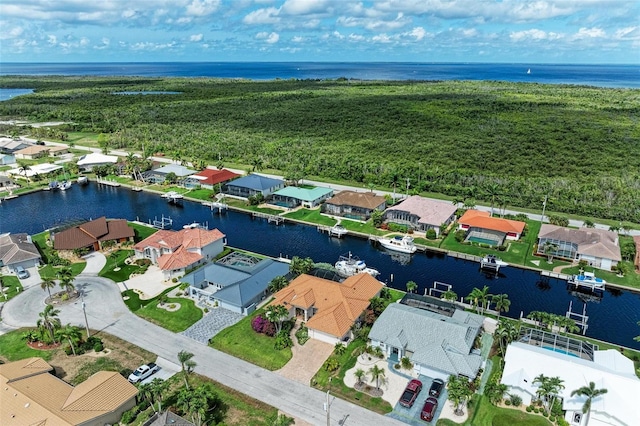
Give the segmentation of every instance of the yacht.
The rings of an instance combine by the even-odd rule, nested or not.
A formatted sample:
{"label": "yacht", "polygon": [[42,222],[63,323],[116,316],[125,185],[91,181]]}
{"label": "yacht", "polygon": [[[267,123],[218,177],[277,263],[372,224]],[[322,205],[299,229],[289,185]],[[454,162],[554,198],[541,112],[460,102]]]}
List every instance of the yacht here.
{"label": "yacht", "polygon": [[384,238],[382,237],[378,239],[380,245],[389,250],[412,254],[417,250],[412,237],[407,235],[403,236],[397,235],[391,238]]}
{"label": "yacht", "polygon": [[494,270],[497,272],[499,271],[500,267],[504,267],[508,266],[508,263],[503,261],[499,258],[492,254],[486,254],[481,260],[481,268],[484,269]]}
{"label": "yacht", "polygon": [[72,184],[71,181],[68,181],[66,180],[59,184],[59,188],[61,191],[65,191],[71,188]]}
{"label": "yacht", "polygon": [[85,185],[89,183],[88,181],[88,177],[86,176],[79,176],[77,179],[77,183],[80,185]]}
{"label": "yacht", "polygon": [[606,282],[604,279],[599,278],[595,277],[594,273],[590,272],[585,272],[581,271],[579,275],[574,275],[568,280],[569,284],[573,284],[579,287],[585,287],[593,289],[604,290]]}
{"label": "yacht", "polygon": [[337,273],[341,276],[346,278],[355,275],[362,273],[366,273],[374,277],[380,274],[376,269],[366,267],[366,263],[358,258],[357,256],[353,256],[350,251],[347,255],[340,256],[339,260],[334,264]]}

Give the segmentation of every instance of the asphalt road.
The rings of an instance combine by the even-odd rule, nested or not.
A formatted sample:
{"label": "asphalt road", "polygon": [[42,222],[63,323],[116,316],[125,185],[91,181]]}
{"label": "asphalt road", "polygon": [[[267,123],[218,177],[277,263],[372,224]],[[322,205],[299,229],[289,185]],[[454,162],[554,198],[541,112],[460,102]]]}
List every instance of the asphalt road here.
{"label": "asphalt road", "polygon": [[[81,275],[76,278],[76,288],[85,292],[86,311],[89,327],[94,330],[101,330],[135,344],[166,359],[177,362],[177,353],[182,350],[194,353],[193,360],[197,363],[196,372],[275,407],[288,414],[315,425],[327,425],[326,412],[322,409],[326,399],[326,394],[310,387],[282,377],[274,373],[233,357],[147,322],[130,312],[122,300],[118,286],[110,280],[93,276]],[[5,304],[2,311],[3,325],[2,330],[6,332],[12,327],[34,326],[38,318],[38,314],[43,310],[46,293],[38,285],[26,290],[20,295]],[[403,425],[398,421],[375,413],[339,399],[334,398],[331,405],[331,424],[353,426],[390,425]],[[59,307],[61,323],[70,323],[84,328],[85,324],[80,300]]]}

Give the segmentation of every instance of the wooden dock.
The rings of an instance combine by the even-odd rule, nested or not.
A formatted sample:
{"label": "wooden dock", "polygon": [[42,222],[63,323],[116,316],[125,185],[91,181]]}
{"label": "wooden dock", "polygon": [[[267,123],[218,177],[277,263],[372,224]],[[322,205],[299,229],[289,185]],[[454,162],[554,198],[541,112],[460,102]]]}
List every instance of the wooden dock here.
{"label": "wooden dock", "polygon": [[567,281],[571,279],[573,277],[570,275],[565,274],[549,271],[542,271],[541,270],[540,275],[544,277],[554,278]]}
{"label": "wooden dock", "polygon": [[260,218],[267,219],[268,223],[274,223],[277,225],[284,222],[285,219],[281,216],[264,213],[258,212],[252,212],[252,217],[256,218]]}
{"label": "wooden dock", "polygon": [[449,256],[465,260],[467,260],[480,263],[482,261],[482,257],[477,256],[469,254],[450,251],[448,251],[447,254]]}
{"label": "wooden dock", "polygon": [[114,187],[120,187],[121,185],[119,182],[106,180],[106,179],[97,178],[96,181],[98,184],[103,185]]}

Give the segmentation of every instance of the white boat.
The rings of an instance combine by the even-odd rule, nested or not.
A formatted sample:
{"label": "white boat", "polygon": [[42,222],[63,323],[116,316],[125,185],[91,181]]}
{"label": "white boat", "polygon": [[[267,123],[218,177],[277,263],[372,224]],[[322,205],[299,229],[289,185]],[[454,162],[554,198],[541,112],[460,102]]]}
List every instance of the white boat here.
{"label": "white boat", "polygon": [[183,195],[179,193],[174,191],[171,191],[161,195],[163,196],[160,197],[167,199],[168,202],[174,204],[181,204],[183,200]]}
{"label": "white boat", "polygon": [[350,251],[347,255],[340,256],[339,260],[334,265],[336,270],[339,275],[346,278],[355,275],[362,273],[366,273],[374,277],[380,274],[376,269],[370,268],[367,267],[365,262],[361,260],[356,256],[353,256]]}
{"label": "white boat", "polygon": [[488,254],[483,257],[481,261],[481,268],[497,269],[508,266],[508,263],[503,261],[499,258],[494,255],[490,254]]}
{"label": "white boat", "polygon": [[184,225],[183,228],[184,229],[193,229],[201,227],[200,223],[196,222],[192,222],[194,223]]}
{"label": "white boat", "polygon": [[51,181],[45,189],[46,190],[56,190],[60,189],[59,183],[56,181]]}
{"label": "white boat", "polygon": [[581,272],[581,273],[577,275],[573,275],[568,282],[577,286],[587,287],[593,289],[599,289],[604,290],[606,282],[604,279],[599,278],[595,277],[594,273],[590,272]]}
{"label": "white boat", "polygon": [[414,253],[417,249],[415,245],[412,237],[407,235],[403,236],[395,236],[392,238],[382,238],[382,237],[378,239],[380,245],[389,250],[401,252],[410,254]]}
{"label": "white boat", "polygon": [[330,234],[331,236],[335,236],[339,238],[347,234],[348,230],[341,225],[338,224],[330,228]]}
{"label": "white boat", "polygon": [[527,72],[527,74],[531,74],[531,69],[528,69]]}
{"label": "white boat", "polygon": [[80,185],[84,185],[88,184],[88,177],[86,176],[79,176],[77,179],[77,183]]}
{"label": "white boat", "polygon": [[71,181],[66,181],[66,180],[59,184],[59,189],[63,191],[65,191],[71,188],[72,184]]}

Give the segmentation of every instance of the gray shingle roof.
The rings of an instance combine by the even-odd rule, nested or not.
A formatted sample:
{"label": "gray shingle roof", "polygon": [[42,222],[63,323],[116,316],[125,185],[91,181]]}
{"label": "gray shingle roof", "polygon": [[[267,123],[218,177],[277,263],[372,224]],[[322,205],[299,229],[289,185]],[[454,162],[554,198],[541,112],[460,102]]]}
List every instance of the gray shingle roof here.
{"label": "gray shingle roof", "polygon": [[270,189],[278,186],[284,183],[282,180],[270,178],[263,176],[255,174],[250,174],[244,177],[240,178],[233,181],[228,184],[230,186],[240,187],[261,191]]}
{"label": "gray shingle roof", "polygon": [[369,339],[402,348],[413,353],[411,360],[415,363],[451,374],[460,374],[474,378],[483,360],[479,354],[471,352],[475,338],[479,332],[484,318],[478,315],[457,310],[452,317],[443,316],[436,313],[396,303],[389,306],[374,323],[369,335]]}
{"label": "gray shingle roof", "polygon": [[34,244],[30,242],[26,233],[20,233],[16,234],[8,234],[0,235],[0,260],[3,265],[11,265],[34,259],[40,259],[40,254]]}

